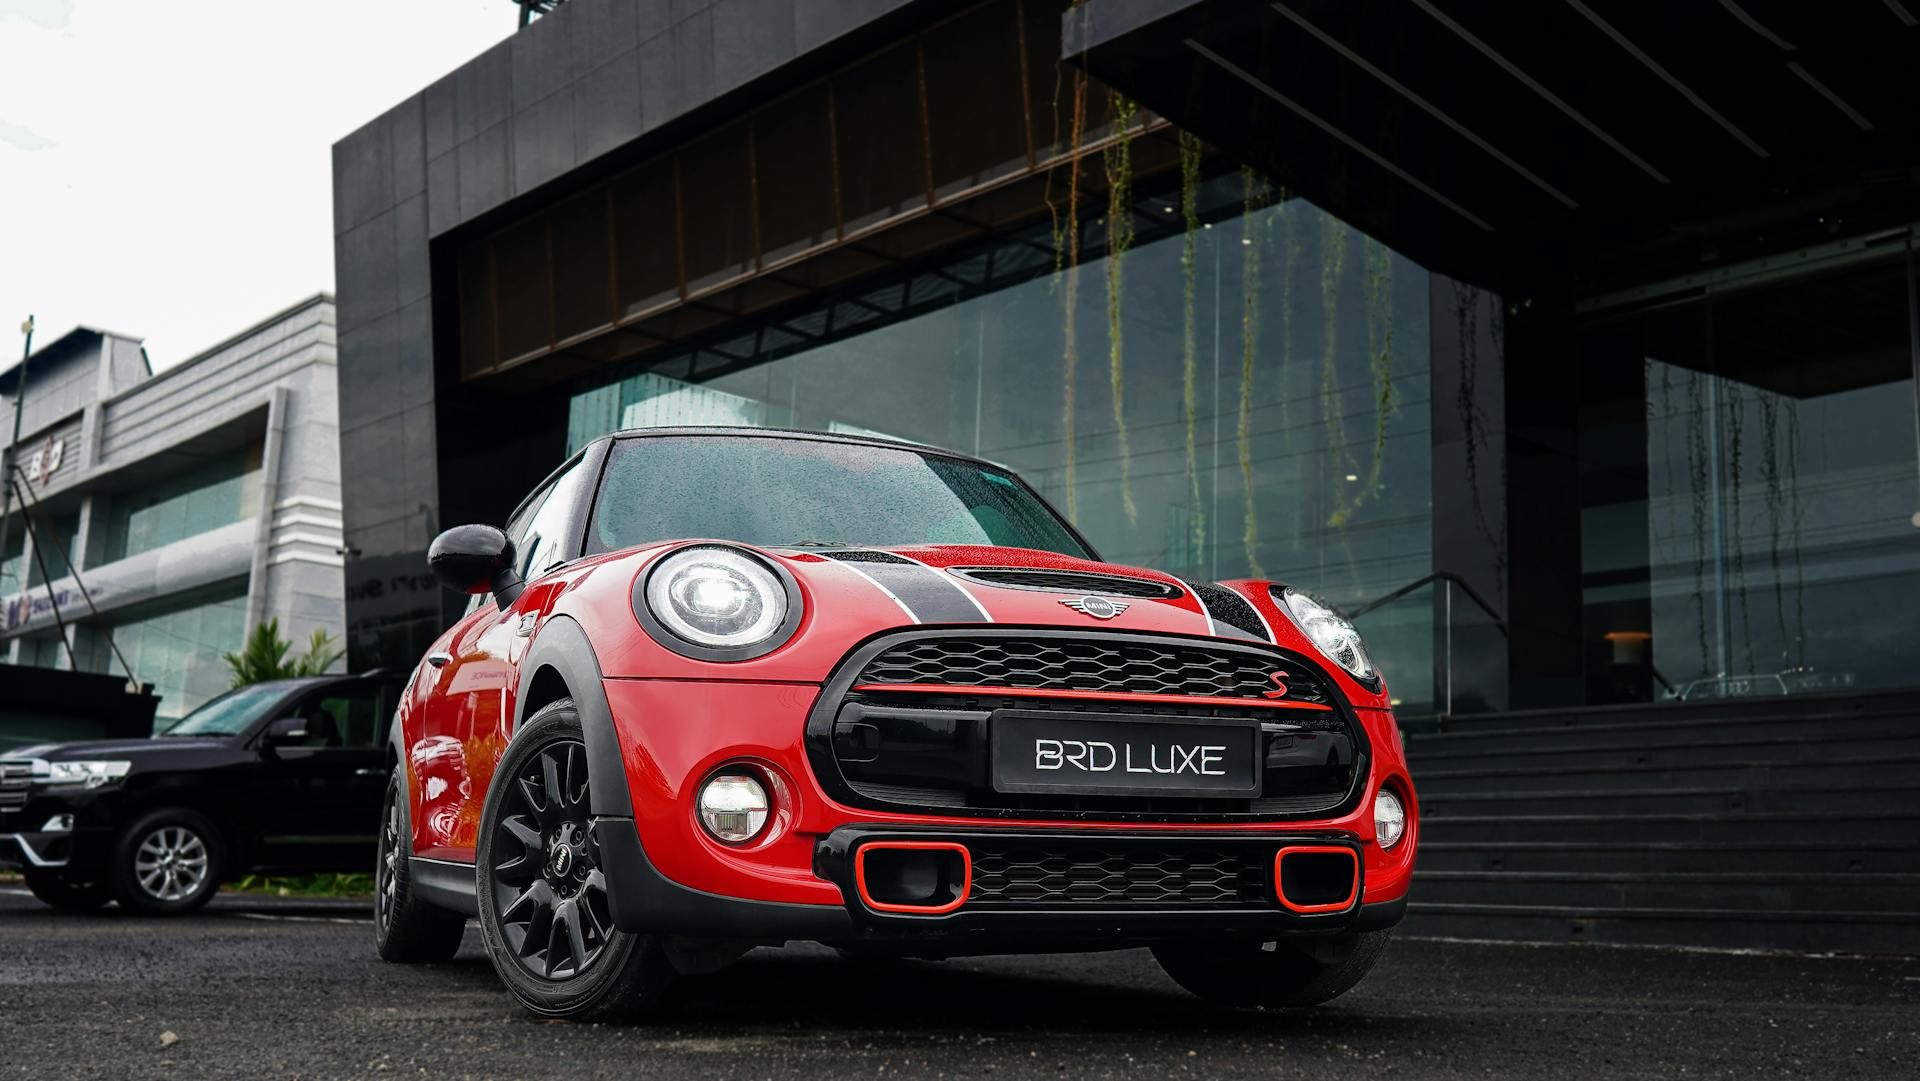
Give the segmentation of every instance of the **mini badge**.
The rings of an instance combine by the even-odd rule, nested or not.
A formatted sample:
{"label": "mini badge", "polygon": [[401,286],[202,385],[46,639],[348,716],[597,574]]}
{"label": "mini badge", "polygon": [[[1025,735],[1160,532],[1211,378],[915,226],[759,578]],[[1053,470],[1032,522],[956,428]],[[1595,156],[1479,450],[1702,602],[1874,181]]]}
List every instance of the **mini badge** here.
{"label": "mini badge", "polygon": [[1130,606],[1128,602],[1093,596],[1071,599],[1062,599],[1060,603],[1096,619],[1106,620],[1114,618]]}

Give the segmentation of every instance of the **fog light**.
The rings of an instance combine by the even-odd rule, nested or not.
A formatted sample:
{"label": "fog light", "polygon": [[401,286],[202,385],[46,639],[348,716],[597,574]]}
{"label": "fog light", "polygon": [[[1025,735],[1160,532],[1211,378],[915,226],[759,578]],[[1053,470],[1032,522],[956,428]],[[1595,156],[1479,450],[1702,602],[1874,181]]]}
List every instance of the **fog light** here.
{"label": "fog light", "polygon": [[739,844],[750,840],[761,832],[768,818],[769,804],[767,793],[759,781],[746,774],[730,773],[713,776],[702,788],[699,800],[699,814],[702,824],[716,839],[729,844]]}
{"label": "fog light", "polygon": [[1382,788],[1377,795],[1374,808],[1376,839],[1383,849],[1390,849],[1400,841],[1405,833],[1406,817],[1402,803],[1392,791]]}

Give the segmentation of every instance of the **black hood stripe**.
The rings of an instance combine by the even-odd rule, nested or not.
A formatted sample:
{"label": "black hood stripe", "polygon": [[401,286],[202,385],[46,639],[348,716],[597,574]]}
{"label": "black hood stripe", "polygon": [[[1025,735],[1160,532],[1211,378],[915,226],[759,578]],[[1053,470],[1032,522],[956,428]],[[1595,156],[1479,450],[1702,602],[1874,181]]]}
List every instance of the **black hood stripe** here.
{"label": "black hood stripe", "polygon": [[1239,638],[1266,643],[1274,642],[1271,629],[1250,602],[1238,593],[1218,585],[1189,583],[1190,588],[1207,611],[1215,634],[1222,637]]}
{"label": "black hood stripe", "polygon": [[819,553],[859,572],[889,593],[920,623],[976,623],[993,621],[983,606],[957,582],[942,572],[925,564],[889,553],[860,550],[845,550]]}

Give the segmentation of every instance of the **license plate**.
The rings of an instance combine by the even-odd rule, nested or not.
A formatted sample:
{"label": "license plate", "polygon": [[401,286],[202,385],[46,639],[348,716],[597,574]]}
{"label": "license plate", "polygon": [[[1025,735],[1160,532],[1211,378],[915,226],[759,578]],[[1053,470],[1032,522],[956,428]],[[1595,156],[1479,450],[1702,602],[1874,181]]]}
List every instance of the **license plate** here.
{"label": "license plate", "polygon": [[1001,709],[989,720],[993,787],[1003,793],[1214,796],[1226,798],[1251,798],[1260,795],[1259,750],[1260,729],[1257,721],[1162,717],[1150,720],[1102,714],[1073,715]]}

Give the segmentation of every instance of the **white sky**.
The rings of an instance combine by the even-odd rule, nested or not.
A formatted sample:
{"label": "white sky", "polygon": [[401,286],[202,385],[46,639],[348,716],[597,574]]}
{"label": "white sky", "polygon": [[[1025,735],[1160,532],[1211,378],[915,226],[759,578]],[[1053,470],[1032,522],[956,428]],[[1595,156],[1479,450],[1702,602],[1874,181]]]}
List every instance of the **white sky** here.
{"label": "white sky", "polygon": [[331,144],[514,31],[518,10],[505,0],[0,0],[0,370],[13,365],[22,347],[17,326],[32,312],[38,346],[83,323],[145,338],[154,368],[167,368],[312,293],[333,288]]}

